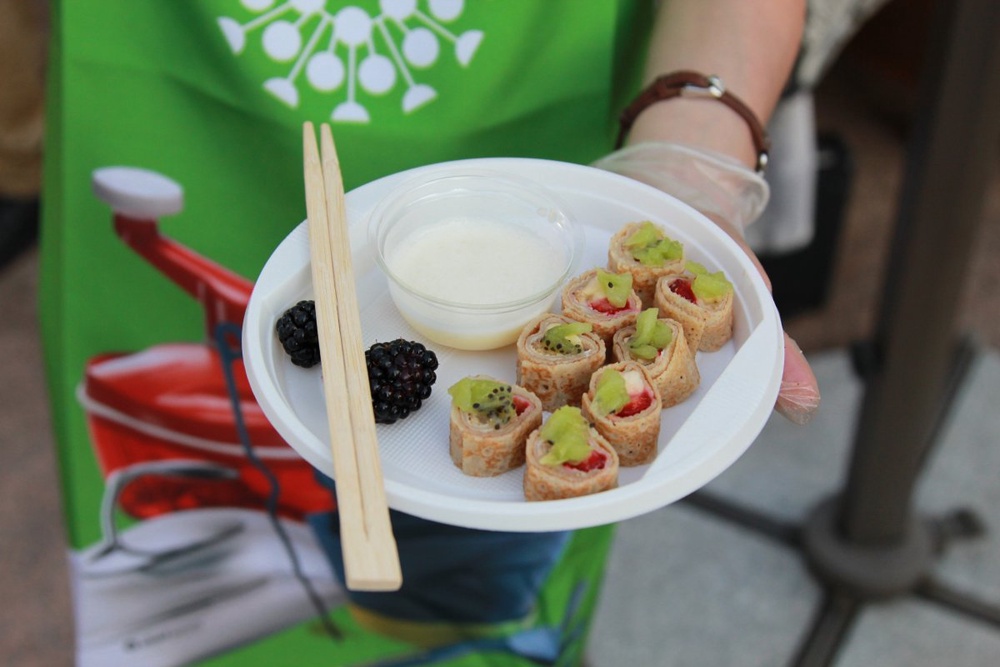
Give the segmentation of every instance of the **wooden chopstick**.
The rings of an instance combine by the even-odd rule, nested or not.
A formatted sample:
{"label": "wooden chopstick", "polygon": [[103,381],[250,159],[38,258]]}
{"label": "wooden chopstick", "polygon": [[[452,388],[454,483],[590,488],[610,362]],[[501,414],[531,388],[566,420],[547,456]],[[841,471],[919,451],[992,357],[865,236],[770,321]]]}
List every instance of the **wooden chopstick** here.
{"label": "wooden chopstick", "polygon": [[305,122],[303,129],[304,171],[312,277],[315,294],[322,372],[335,476],[346,582],[349,590],[388,591],[400,589],[402,579],[397,548],[391,527],[379,457],[376,430],[364,354],[359,309],[356,295],[340,168],[330,128],[325,123],[321,127],[322,163],[312,122]]}

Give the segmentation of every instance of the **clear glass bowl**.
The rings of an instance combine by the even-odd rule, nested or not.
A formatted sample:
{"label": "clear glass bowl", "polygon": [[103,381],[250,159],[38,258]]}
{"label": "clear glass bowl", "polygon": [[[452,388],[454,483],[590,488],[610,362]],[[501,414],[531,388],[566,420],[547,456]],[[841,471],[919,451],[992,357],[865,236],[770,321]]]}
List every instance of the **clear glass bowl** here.
{"label": "clear glass bowl", "polygon": [[583,249],[583,237],[567,209],[555,194],[533,181],[505,173],[447,165],[439,168],[427,168],[395,189],[374,208],[369,225],[370,240],[378,264],[388,278],[390,293],[403,318],[417,331],[436,343],[466,350],[495,349],[513,343],[526,322],[549,309],[562,284],[574,273]]}

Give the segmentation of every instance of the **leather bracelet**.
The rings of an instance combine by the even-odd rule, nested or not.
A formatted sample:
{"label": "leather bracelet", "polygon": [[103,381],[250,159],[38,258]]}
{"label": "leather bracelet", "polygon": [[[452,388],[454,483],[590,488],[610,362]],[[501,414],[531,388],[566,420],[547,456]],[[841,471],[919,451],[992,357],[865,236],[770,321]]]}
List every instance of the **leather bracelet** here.
{"label": "leather bracelet", "polygon": [[639,114],[654,103],[679,97],[691,97],[717,100],[735,111],[748,125],[757,155],[756,172],[763,173],[767,165],[770,147],[770,141],[766,131],[754,113],[740,98],[728,91],[720,78],[713,75],[709,76],[693,71],[677,71],[659,77],[642,91],[622,112],[619,119],[620,128],[615,147],[619,148],[624,144],[624,140]]}

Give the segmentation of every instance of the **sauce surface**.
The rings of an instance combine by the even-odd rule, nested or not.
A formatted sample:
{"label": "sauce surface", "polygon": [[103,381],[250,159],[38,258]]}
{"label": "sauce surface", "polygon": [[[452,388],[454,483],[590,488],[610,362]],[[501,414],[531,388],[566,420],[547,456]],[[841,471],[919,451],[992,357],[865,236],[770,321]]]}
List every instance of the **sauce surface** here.
{"label": "sauce surface", "polygon": [[484,219],[456,218],[432,224],[414,234],[387,257],[388,264],[401,281],[414,290],[435,298],[477,305],[488,305],[514,301],[531,296],[557,280],[564,267],[564,257],[542,238],[521,227]]}

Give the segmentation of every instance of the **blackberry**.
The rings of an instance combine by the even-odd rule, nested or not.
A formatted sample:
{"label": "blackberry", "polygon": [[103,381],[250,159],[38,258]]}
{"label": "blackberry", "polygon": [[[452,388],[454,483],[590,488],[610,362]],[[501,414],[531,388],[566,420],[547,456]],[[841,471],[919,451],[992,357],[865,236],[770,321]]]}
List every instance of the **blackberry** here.
{"label": "blackberry", "polygon": [[303,368],[310,368],[320,362],[320,354],[316,318],[315,303],[311,300],[302,300],[284,312],[277,320],[275,328],[279,340],[286,353],[290,355],[292,363]]}
{"label": "blackberry", "polygon": [[435,353],[419,343],[400,338],[394,341],[374,344],[365,352],[365,357],[376,423],[390,424],[407,416],[421,407],[423,401],[430,397],[432,386],[436,380],[437,358]]}

